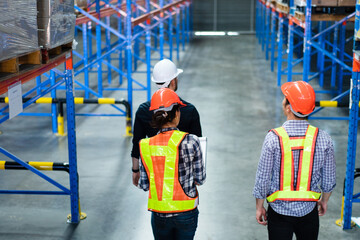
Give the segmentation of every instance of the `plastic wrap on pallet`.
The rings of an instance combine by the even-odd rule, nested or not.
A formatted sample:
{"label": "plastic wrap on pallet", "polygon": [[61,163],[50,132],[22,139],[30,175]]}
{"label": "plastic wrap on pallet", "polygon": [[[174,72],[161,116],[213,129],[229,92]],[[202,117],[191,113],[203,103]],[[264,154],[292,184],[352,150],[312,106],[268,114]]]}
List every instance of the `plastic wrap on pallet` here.
{"label": "plastic wrap on pallet", "polygon": [[39,45],[43,48],[50,49],[70,42],[74,39],[75,23],[76,17],[74,13],[74,0],[38,0],[37,5],[38,9]]}
{"label": "plastic wrap on pallet", "polygon": [[38,11],[38,17],[42,18],[49,17],[59,14],[67,14],[74,13],[74,0],[39,0],[37,1]]}
{"label": "plastic wrap on pallet", "polygon": [[58,14],[51,17],[45,18],[38,18],[39,30],[39,43],[42,48],[50,49],[70,42],[74,39],[75,25],[76,16],[73,14]]}
{"label": "plastic wrap on pallet", "polygon": [[0,61],[16,57],[37,50],[38,46],[37,24],[36,17],[37,15],[36,0],[1,0],[0,3]]}
{"label": "plastic wrap on pallet", "polygon": [[87,6],[87,0],[75,0],[75,5],[79,7],[80,8],[86,8]]}

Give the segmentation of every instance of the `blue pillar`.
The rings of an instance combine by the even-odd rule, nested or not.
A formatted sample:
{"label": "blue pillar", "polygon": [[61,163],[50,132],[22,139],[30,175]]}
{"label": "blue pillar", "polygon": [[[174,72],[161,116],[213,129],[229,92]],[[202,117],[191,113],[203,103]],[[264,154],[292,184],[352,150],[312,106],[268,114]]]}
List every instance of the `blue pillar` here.
{"label": "blue pillar", "polygon": [[[151,98],[151,29],[149,29],[149,28],[151,24],[150,18],[147,23],[146,34],[145,38],[146,58],[146,62],[147,80],[147,100],[150,100]],[[150,6],[150,0],[146,0],[145,5],[146,3],[146,8],[148,13],[151,11]]]}
{"label": "blue pillar", "polygon": [[307,82],[308,82],[310,72],[311,56],[311,47],[309,43],[308,43],[311,39],[311,30],[312,32],[311,25],[311,0],[307,0],[305,18],[305,27],[304,32],[305,30],[304,37],[304,45],[303,52],[304,50],[303,63],[303,80]]}
{"label": "blue pillar", "polygon": [[89,90],[88,92],[89,84],[89,67],[85,67],[88,65],[88,57],[89,59],[88,52],[88,47],[89,49],[87,38],[88,40],[88,36],[87,25],[85,22],[84,24],[82,24],[83,43],[83,63],[85,68],[84,69],[84,85],[86,86],[85,91],[85,99],[88,99],[89,97]]}
{"label": "blue pillar", "polygon": [[70,189],[71,193],[70,197],[71,205],[71,223],[77,223],[80,221],[79,206],[79,189],[78,180],[77,163],[76,142],[75,119],[74,94],[73,88],[72,69],[72,55],[69,53],[70,57],[67,57],[66,66],[65,76],[66,88],[66,99],[67,103],[66,107],[67,111],[67,121],[68,143],[69,164],[70,184]]}
{"label": "blue pillar", "polygon": [[[52,125],[52,129],[53,133],[57,133],[58,132],[57,125],[57,107],[56,103],[52,103],[51,106]],[[56,81],[56,77],[55,72],[51,70],[50,73],[50,78],[51,86],[55,85]],[[56,98],[56,89],[55,89],[51,91],[51,96],[52,98]]]}
{"label": "blue pillar", "polygon": [[128,101],[130,105],[131,113],[132,111],[132,93],[133,89],[132,82],[132,32],[131,13],[131,0],[126,0],[126,14],[127,12],[126,21],[126,39],[127,43],[126,48],[126,55],[127,67],[128,95]]}
{"label": "blue pillar", "polygon": [[282,14],[283,13],[279,13],[279,19],[278,23],[279,27],[278,28],[278,49],[277,66],[277,85],[280,86],[281,84],[282,66],[282,57],[283,39],[283,30],[284,18]]}
{"label": "blue pillar", "polygon": [[[98,24],[96,24],[96,41],[97,59],[98,59],[97,64],[98,85],[98,93],[101,98],[103,95],[102,76],[102,60],[100,60],[102,54],[101,45],[101,40],[102,42],[101,35],[101,26]],[[99,21],[101,20],[100,17],[100,5],[99,1],[96,1],[96,10]]]}
{"label": "blue pillar", "polygon": [[292,80],[292,75],[293,61],[294,43],[294,31],[293,33],[294,28],[294,24],[291,19],[289,19],[288,34],[288,55],[287,78],[287,82],[291,82]]}
{"label": "blue pillar", "polygon": [[276,13],[275,9],[272,9],[272,13],[271,30],[271,70],[273,73],[274,69],[275,56],[275,52],[276,44],[275,46],[276,34]]}

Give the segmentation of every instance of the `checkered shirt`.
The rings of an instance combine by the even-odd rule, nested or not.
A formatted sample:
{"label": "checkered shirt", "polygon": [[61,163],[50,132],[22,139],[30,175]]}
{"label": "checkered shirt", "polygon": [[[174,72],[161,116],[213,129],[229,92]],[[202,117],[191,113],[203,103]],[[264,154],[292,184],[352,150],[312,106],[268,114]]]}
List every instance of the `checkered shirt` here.
{"label": "checkered shirt", "polygon": [[[200,142],[197,136],[192,134],[187,134],[182,141],[179,146],[179,169],[178,167],[179,175],[179,181],[186,195],[190,197],[195,197],[197,192],[195,182],[201,185],[205,182],[206,177],[206,173],[203,162],[201,149],[200,148]],[[145,168],[140,160],[140,172],[139,187],[145,191],[149,191],[149,182],[147,174]],[[156,213],[162,217],[171,217],[179,214],[164,214]],[[162,132],[170,131],[179,129],[175,128],[166,128],[161,131]]]}
{"label": "checkered shirt", "polygon": [[[258,199],[266,199],[266,197],[279,190],[280,181],[281,153],[279,139],[277,135],[271,131],[266,136],[264,141],[256,175],[255,185],[253,191],[253,196]],[[334,151],[332,139],[326,132],[319,130],[316,142],[314,155],[313,170],[310,189],[316,192],[330,192],[335,188],[336,182],[336,175],[335,177],[336,168],[334,156]],[[269,204],[276,212],[283,215],[299,217],[305,216],[313,210],[317,202],[291,201],[285,201],[277,200]],[[305,136],[309,122],[302,120],[289,120],[284,123],[283,126],[290,137],[291,136]],[[297,176],[300,150],[293,150],[294,168],[294,175]],[[296,177],[294,180],[294,185],[296,185]]]}

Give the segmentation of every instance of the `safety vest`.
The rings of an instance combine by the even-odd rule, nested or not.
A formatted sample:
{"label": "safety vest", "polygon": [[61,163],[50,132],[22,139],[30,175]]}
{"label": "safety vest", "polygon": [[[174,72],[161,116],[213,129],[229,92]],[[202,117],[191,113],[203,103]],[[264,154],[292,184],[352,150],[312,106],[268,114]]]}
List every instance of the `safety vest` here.
{"label": "safety vest", "polygon": [[140,150],[142,162],[147,174],[149,181],[149,186],[148,209],[151,211],[163,213],[168,213],[183,212],[195,209],[198,204],[198,195],[194,198],[187,196],[184,191],[179,182],[178,169],[179,156],[178,147],[187,133],[175,130],[161,133],[151,138],[143,139],[140,142]]}
{"label": "safety vest", "polygon": [[[312,172],[315,148],[316,141],[318,133],[318,128],[309,125],[305,136],[297,137],[289,137],[283,126],[272,130],[279,138],[280,142],[281,154],[280,185],[279,190],[267,197],[267,202],[272,202],[276,200],[291,201],[317,201],[320,197],[321,193],[315,192],[310,190],[312,176]],[[297,176],[294,176],[294,162],[292,150],[300,150],[299,168],[298,171]],[[296,186],[294,186],[294,181],[296,178]]]}

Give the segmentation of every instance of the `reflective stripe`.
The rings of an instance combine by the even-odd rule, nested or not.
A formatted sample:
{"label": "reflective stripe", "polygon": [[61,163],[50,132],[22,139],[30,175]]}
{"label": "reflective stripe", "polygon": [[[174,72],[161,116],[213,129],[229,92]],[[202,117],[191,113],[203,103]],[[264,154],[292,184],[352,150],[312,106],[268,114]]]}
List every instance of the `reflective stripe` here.
{"label": "reflective stripe", "polygon": [[0,170],[5,170],[5,165],[6,161],[0,161]]}
{"label": "reflective stripe", "polygon": [[115,98],[99,98],[98,101],[99,104],[115,104]]}
{"label": "reflective stripe", "polygon": [[37,98],[36,103],[41,104],[51,104],[53,99],[54,98],[48,97],[43,97],[38,99]]}
{"label": "reflective stripe", "polygon": [[[178,131],[170,131],[158,135],[152,138],[144,139],[140,141],[140,146],[141,158],[149,179],[150,188],[149,192],[148,209],[152,211],[168,213],[177,212],[181,212],[194,209],[198,204],[198,197],[192,198],[188,197],[184,192],[182,188],[179,189],[180,183],[178,179],[178,147],[185,136],[186,133]],[[174,199],[180,197],[180,199]]]}
{"label": "reflective stripe", "polygon": [[[276,192],[275,192],[267,198],[269,202],[276,201],[274,200],[293,201],[317,201],[320,197],[321,194],[316,192],[310,191],[287,191],[289,192],[283,191],[278,191]],[[269,200],[274,199],[271,201]]]}
{"label": "reflective stripe", "polygon": [[[312,173],[315,145],[318,132],[318,128],[309,125],[305,136],[301,137],[289,137],[287,133],[283,127],[273,129],[273,132],[279,137],[281,150],[281,160],[280,185],[279,190],[267,197],[268,202],[272,202],[276,200],[293,201],[317,201],[320,197],[321,194],[310,190],[310,188]],[[295,178],[294,173],[294,162],[292,152],[292,150],[299,150],[303,150],[300,152],[299,167],[297,177],[297,185],[295,190],[294,188],[294,182]]]}
{"label": "reflective stripe", "polygon": [[28,164],[33,167],[39,170],[49,170],[49,171],[53,170],[53,162],[29,162]]}
{"label": "reflective stripe", "polygon": [[320,101],[319,103],[320,107],[336,107],[338,106],[338,102],[336,101]]}
{"label": "reflective stripe", "polygon": [[84,102],[84,98],[76,97],[74,99],[74,104],[83,104]]}

